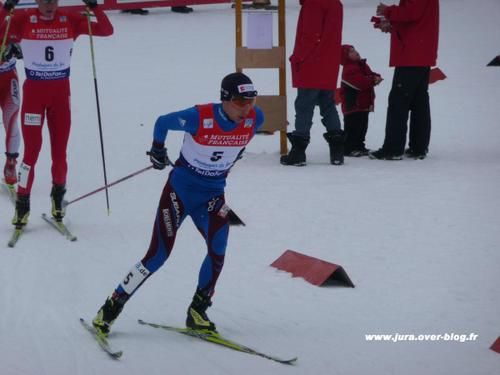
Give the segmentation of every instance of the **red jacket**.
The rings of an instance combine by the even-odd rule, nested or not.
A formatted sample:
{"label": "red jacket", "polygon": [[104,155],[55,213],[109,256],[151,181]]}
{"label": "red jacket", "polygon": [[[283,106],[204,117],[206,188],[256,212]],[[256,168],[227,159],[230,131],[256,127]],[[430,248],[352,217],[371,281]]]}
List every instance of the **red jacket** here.
{"label": "red jacket", "polygon": [[374,90],[375,82],[375,77],[380,75],[372,71],[364,59],[357,61],[350,60],[347,56],[349,45],[345,45],[342,50],[342,61],[343,67],[340,94],[342,109],[344,115],[356,112],[370,112],[374,110],[374,106],[375,94]]}
{"label": "red jacket", "polygon": [[403,66],[436,66],[438,44],[439,26],[439,0],[400,0],[399,5],[390,6],[386,8],[384,15],[391,23],[391,41],[390,66],[400,67]]}
{"label": "red jacket", "polygon": [[299,0],[302,5],[298,19],[294,51],[290,58],[292,77],[292,85],[296,88],[304,88],[328,90],[335,90],[337,83],[340,61],[340,54],[343,14],[343,7],[340,0]]}

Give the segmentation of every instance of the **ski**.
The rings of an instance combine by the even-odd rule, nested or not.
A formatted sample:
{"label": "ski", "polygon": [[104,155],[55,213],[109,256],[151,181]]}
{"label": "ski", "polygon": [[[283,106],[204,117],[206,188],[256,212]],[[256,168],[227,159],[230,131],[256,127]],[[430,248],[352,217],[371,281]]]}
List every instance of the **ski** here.
{"label": "ski", "polygon": [[142,325],[146,325],[155,328],[160,328],[165,330],[179,333],[206,341],[238,351],[258,356],[277,362],[284,364],[291,365],[297,361],[297,357],[289,359],[282,359],[278,357],[260,352],[256,350],[226,338],[217,333],[205,330],[196,330],[188,328],[183,328],[153,323],[146,322],[140,319],[137,322]]}
{"label": "ski", "polygon": [[15,246],[23,232],[23,228],[15,228],[7,245],[12,248],[12,247],[16,247]]}
{"label": "ski", "polygon": [[8,194],[9,198],[15,206],[17,194],[16,193],[15,186],[6,183],[5,180],[2,180],[2,190],[3,190]]}
{"label": "ski", "polygon": [[110,356],[114,359],[118,359],[123,355],[123,351],[119,350],[117,351],[112,348],[107,338],[98,333],[95,328],[82,318],[79,319],[82,325],[94,338],[102,349]]}
{"label": "ski", "polygon": [[49,217],[47,214],[43,213],[42,218],[60,233],[65,236],[68,240],[72,241],[76,241],[77,237],[71,233],[64,223],[56,221],[53,217]]}

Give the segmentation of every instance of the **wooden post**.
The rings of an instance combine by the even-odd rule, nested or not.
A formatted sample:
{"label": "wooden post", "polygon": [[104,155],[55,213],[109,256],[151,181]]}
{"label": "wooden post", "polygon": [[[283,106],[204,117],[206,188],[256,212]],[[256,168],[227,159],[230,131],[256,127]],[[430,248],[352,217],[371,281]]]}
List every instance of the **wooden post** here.
{"label": "wooden post", "polygon": [[[242,1],[240,0],[236,0],[235,9],[236,34],[236,48],[238,48],[242,47]],[[236,71],[241,73],[242,69],[237,67]]]}
{"label": "wooden post", "polygon": [[[279,30],[279,46],[284,47],[286,52],[286,30],[285,7],[285,0],[279,0],[278,10],[279,14],[278,16]],[[279,95],[286,96],[286,65],[279,68]],[[285,129],[280,131],[280,154],[283,155],[288,153],[287,147],[286,126]],[[286,101],[285,103],[285,111],[287,110]]]}
{"label": "wooden post", "polygon": [[258,69],[278,68],[279,74],[279,80],[278,95],[259,95],[257,100],[259,107],[264,111],[265,119],[262,131],[272,133],[279,130],[280,134],[280,152],[282,155],[287,153],[287,147],[286,128],[288,124],[287,118],[286,81],[286,55],[285,0],[278,0],[278,7],[266,6],[264,11],[274,11],[278,10],[278,46],[274,46],[269,49],[251,49],[243,47],[242,16],[243,5],[241,0],[236,0],[235,5],[235,20],[236,34],[235,38],[236,50],[235,58],[236,62],[236,71],[241,72],[245,68]]}

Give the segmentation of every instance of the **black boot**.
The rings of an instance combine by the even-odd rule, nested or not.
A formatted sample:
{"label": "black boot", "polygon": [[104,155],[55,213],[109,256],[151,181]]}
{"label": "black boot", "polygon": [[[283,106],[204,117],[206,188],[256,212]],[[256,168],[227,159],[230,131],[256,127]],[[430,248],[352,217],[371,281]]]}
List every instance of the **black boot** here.
{"label": "black boot", "polygon": [[65,185],[53,185],[51,192],[52,210],[52,215],[56,221],[61,222],[65,215],[65,208],[63,205],[63,199],[66,192]]}
{"label": "black boot", "polygon": [[285,165],[304,166],[306,165],[306,156],[305,151],[309,143],[309,138],[305,138],[291,133],[287,133],[287,137],[292,145],[290,152],[286,155],[281,156],[280,160],[281,164]]}
{"label": "black boot", "polygon": [[331,131],[323,134],[324,138],[328,142],[330,151],[330,160],[331,164],[336,165],[340,165],[344,164],[344,140],[345,138],[344,133],[341,129],[336,131]]}
{"label": "black boot", "polygon": [[27,224],[30,212],[30,195],[24,195],[18,194],[17,197],[15,211],[15,215],[12,220],[12,224],[18,229],[22,228]]}
{"label": "black boot", "polygon": [[138,9],[127,9],[120,11],[123,13],[127,13],[139,15],[145,15],[149,14],[149,10],[140,8],[136,8]]}
{"label": "black boot", "polygon": [[172,6],[171,9],[172,12],[180,13],[184,13],[185,14],[193,12],[193,8],[189,7],[184,5],[185,6]]}
{"label": "black boot", "polygon": [[199,330],[207,330],[211,331],[216,332],[216,327],[214,323],[210,321],[210,320],[206,314],[206,310],[212,305],[211,298],[202,291],[198,289],[195,294],[187,312],[186,326],[189,328]]}

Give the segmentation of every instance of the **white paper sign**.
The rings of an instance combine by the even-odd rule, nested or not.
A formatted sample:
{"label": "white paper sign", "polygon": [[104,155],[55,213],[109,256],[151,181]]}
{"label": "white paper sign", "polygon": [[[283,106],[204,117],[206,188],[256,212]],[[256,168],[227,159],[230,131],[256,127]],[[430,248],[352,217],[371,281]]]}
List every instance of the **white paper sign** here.
{"label": "white paper sign", "polygon": [[246,46],[250,49],[271,49],[273,46],[273,17],[272,13],[268,13],[256,12],[252,13],[248,12],[247,15],[247,31],[246,33],[247,37],[247,41]]}

